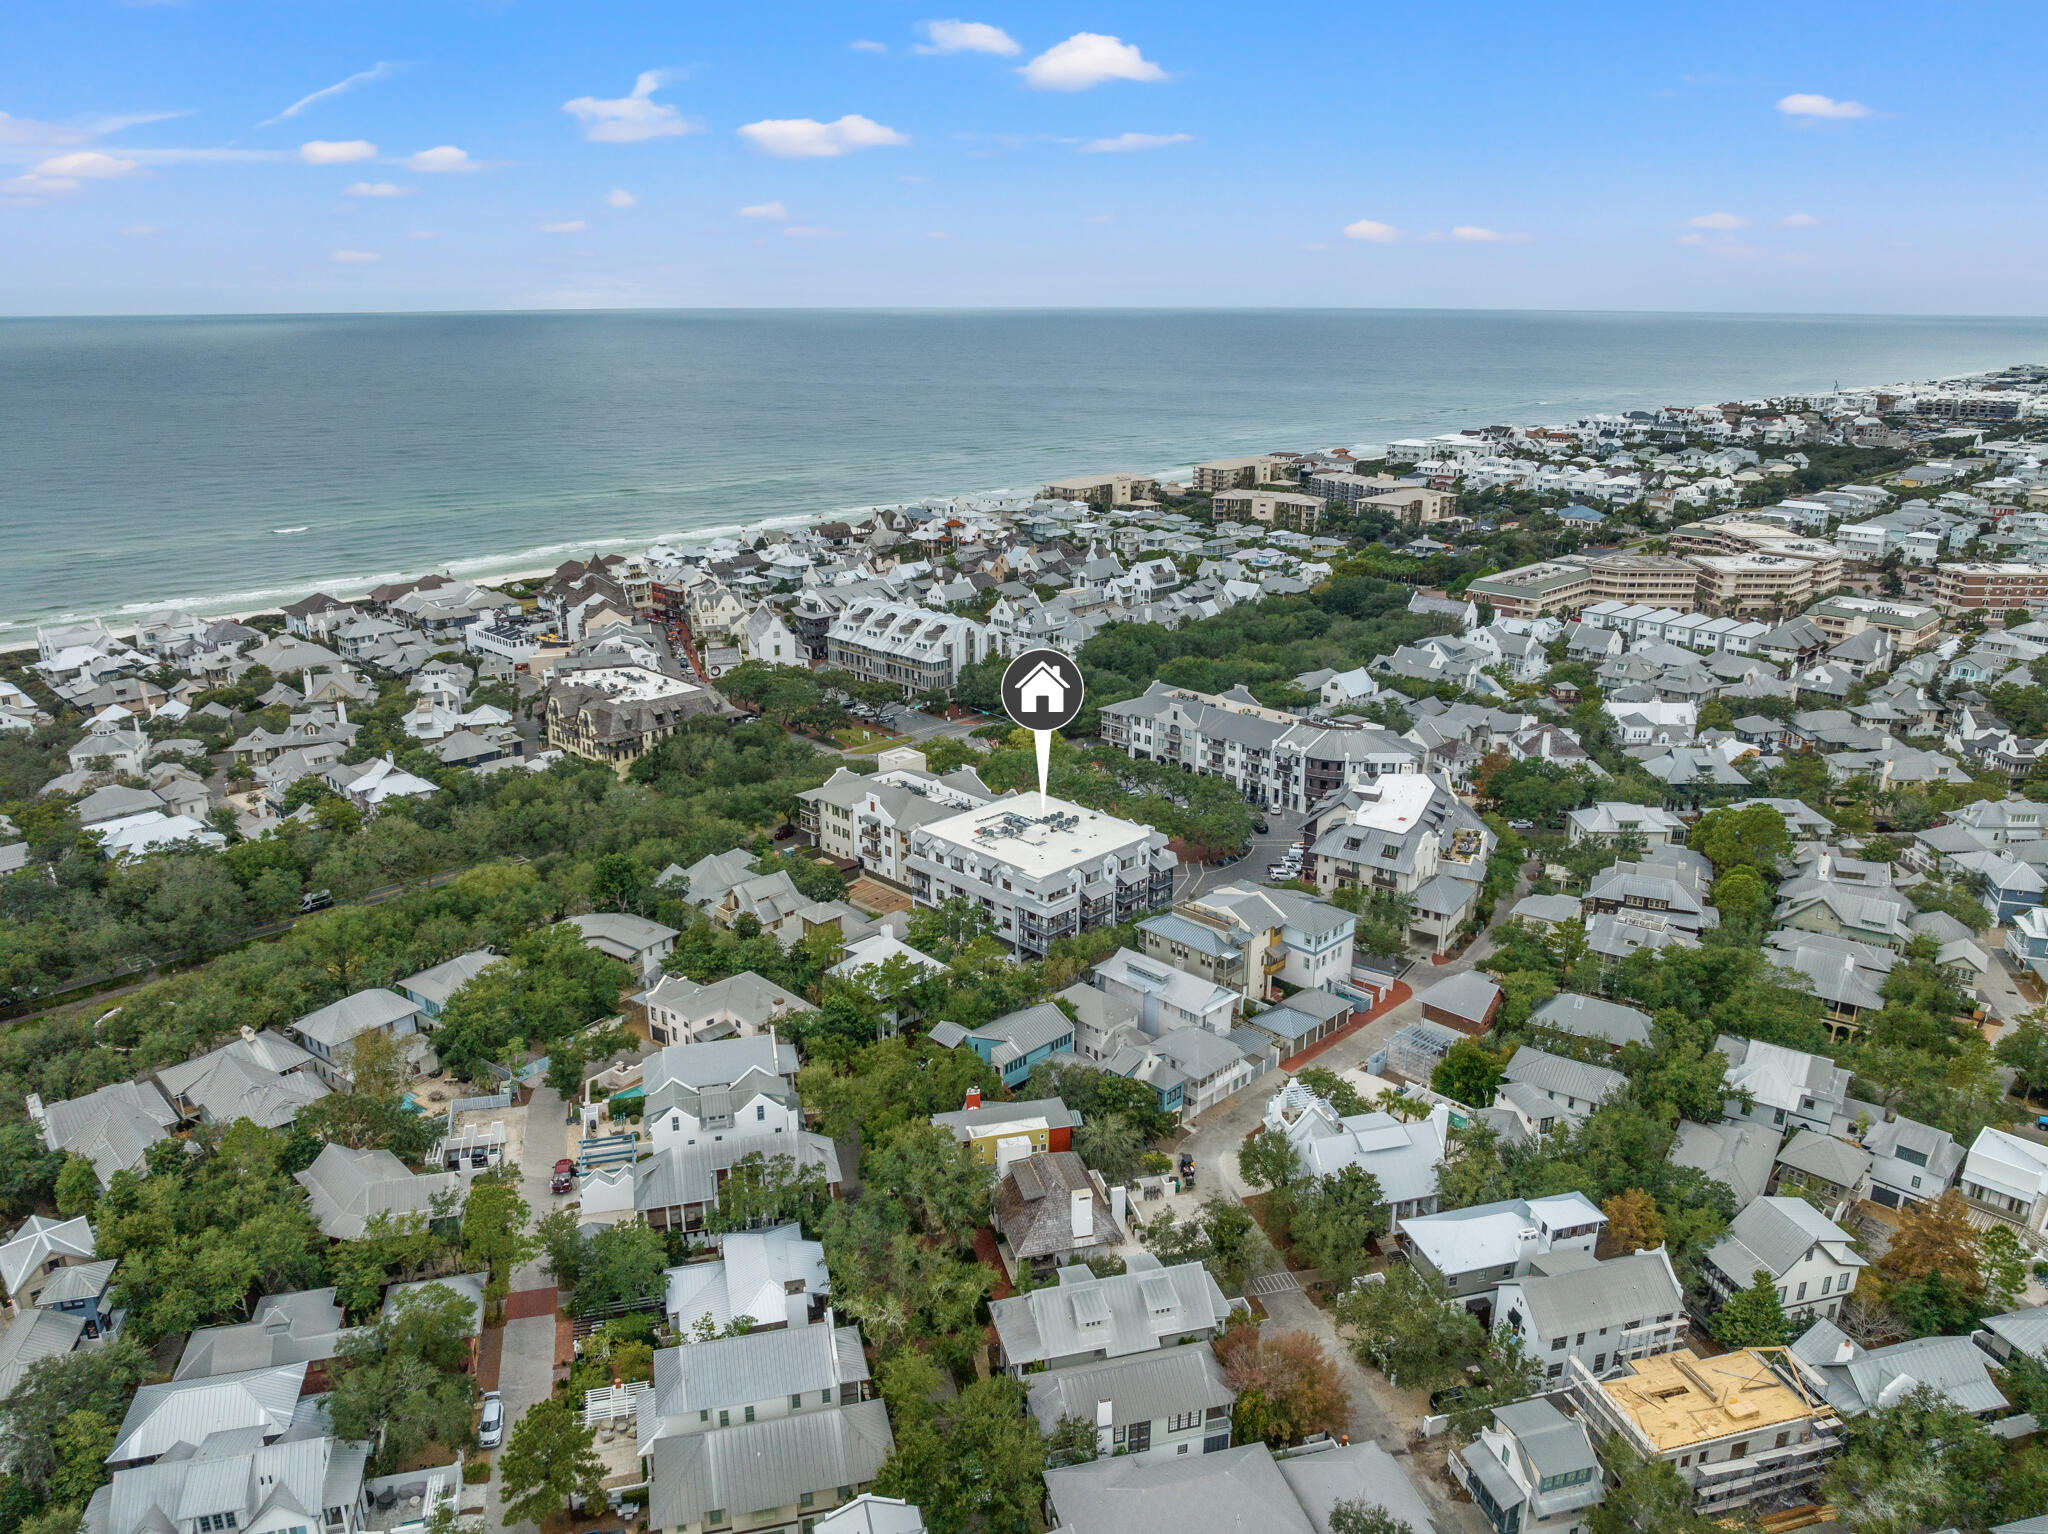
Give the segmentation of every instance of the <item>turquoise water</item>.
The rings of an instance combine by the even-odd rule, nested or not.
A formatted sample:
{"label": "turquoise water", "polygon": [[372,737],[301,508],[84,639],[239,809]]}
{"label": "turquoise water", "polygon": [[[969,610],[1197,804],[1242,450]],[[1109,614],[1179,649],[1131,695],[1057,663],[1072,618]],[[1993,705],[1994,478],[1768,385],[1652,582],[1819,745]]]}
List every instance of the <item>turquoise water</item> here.
{"label": "turquoise water", "polygon": [[2048,320],[1401,311],[695,312],[0,320],[0,644],[55,616],[128,613],[166,601],[222,612],[434,569],[478,575],[551,565],[573,553],[965,491],[1023,488],[1084,469],[1181,469],[1196,459],[1269,449],[1334,447],[1471,425],[1920,378],[2048,359]]}

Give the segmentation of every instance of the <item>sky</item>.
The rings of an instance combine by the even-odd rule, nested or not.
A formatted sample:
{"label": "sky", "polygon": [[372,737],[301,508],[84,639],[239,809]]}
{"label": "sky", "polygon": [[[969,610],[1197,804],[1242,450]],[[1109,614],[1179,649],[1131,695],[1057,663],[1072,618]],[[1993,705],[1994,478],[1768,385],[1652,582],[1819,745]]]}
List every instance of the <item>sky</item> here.
{"label": "sky", "polygon": [[363,0],[10,0],[0,42],[0,313],[15,315],[617,307],[1355,306],[2038,315],[2048,311],[2048,180],[2037,122],[2048,11],[2037,3],[1644,5],[1065,3],[942,10],[911,4],[508,3]]}

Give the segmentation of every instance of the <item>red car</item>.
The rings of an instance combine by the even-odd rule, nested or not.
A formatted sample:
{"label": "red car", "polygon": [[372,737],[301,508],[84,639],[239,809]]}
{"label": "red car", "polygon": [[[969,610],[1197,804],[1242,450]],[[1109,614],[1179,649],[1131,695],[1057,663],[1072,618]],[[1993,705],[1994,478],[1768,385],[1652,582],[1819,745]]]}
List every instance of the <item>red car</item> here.
{"label": "red car", "polygon": [[573,1185],[577,1170],[575,1160],[568,1158],[561,1158],[555,1165],[551,1180],[551,1192],[558,1194],[569,1192]]}

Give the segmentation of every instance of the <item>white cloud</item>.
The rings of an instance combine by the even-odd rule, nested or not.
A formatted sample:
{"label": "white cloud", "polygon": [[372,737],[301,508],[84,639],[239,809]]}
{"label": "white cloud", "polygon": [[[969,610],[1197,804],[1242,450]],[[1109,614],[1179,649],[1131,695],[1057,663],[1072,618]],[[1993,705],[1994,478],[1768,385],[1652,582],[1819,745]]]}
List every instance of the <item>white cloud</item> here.
{"label": "white cloud", "polygon": [[1872,108],[1852,100],[1838,100],[1825,95],[1809,93],[1794,93],[1779,99],[1776,109],[1789,116],[1825,119],[1856,119],[1872,115]]}
{"label": "white cloud", "polygon": [[375,157],[377,150],[375,145],[367,141],[316,141],[303,143],[298,151],[300,160],[309,165],[322,165],[341,164]]}
{"label": "white cloud", "polygon": [[606,192],[604,200],[610,207],[623,209],[636,206],[638,200],[633,193],[621,188],[616,188]]}
{"label": "white cloud", "polygon": [[128,178],[141,173],[136,160],[120,158],[96,151],[76,151],[44,160],[35,166],[31,174],[39,176],[98,180]]}
{"label": "white cloud", "polygon": [[371,68],[351,75],[333,85],[320,89],[298,100],[270,119],[258,124],[262,128],[297,116],[307,108],[324,99],[343,94],[361,85],[385,78],[396,72],[396,65],[381,61]]}
{"label": "white cloud", "polygon": [[1801,212],[1796,212],[1787,215],[1779,220],[1779,227],[1788,228],[1810,228],[1819,226],[1821,222],[1816,216]]}
{"label": "white cloud", "polygon": [[0,145],[51,147],[85,142],[89,136],[82,131],[29,119],[15,117],[0,111]]}
{"label": "white cloud", "polygon": [[888,53],[887,45],[878,41],[863,39],[853,41],[849,46],[850,50],[881,54]]}
{"label": "white cloud", "polygon": [[397,198],[417,195],[419,188],[388,182],[355,182],[346,189],[344,195],[350,196],[376,198]]}
{"label": "white cloud", "polygon": [[1690,218],[1687,222],[1691,228],[1724,231],[1747,227],[1750,221],[1747,217],[1725,212],[1712,212]]}
{"label": "white cloud", "polygon": [[737,216],[749,219],[782,221],[790,217],[783,203],[778,200],[762,204],[745,206],[737,210]]}
{"label": "white cloud", "polygon": [[791,226],[781,231],[785,237],[804,239],[837,237],[839,231],[824,227],[810,226]]}
{"label": "white cloud", "polygon": [[933,20],[920,24],[929,41],[914,46],[914,51],[923,54],[947,54],[959,52],[975,52],[1011,57],[1022,51],[1020,45],[1001,28],[985,23],[954,20]]}
{"label": "white cloud", "polygon": [[1168,147],[1194,141],[1192,135],[1186,133],[1154,134],[1127,132],[1116,137],[1097,139],[1082,145],[1078,152],[1088,154],[1138,152]]}
{"label": "white cloud", "polygon": [[1529,243],[1532,237],[1523,232],[1505,232],[1479,226],[1455,226],[1450,232],[1451,238],[1456,241],[1471,243]]}
{"label": "white cloud", "polygon": [[344,249],[338,249],[331,254],[330,261],[339,264],[366,264],[380,261],[383,257],[378,253]]}
{"label": "white cloud", "polygon": [[464,173],[482,170],[485,166],[470,159],[466,150],[444,145],[417,152],[407,158],[403,163],[409,169],[417,173]]}
{"label": "white cloud", "polygon": [[1361,219],[1345,226],[1343,232],[1348,239],[1377,243],[1392,243],[1399,239],[1399,232],[1395,227],[1379,221],[1368,219]]}
{"label": "white cloud", "polygon": [[561,108],[582,122],[586,140],[595,142],[630,143],[703,131],[702,125],[683,117],[676,107],[651,100],[652,93],[673,77],[667,72],[658,70],[639,73],[632,91],[625,97],[607,100],[586,96],[569,100]]}
{"label": "white cloud", "polygon": [[555,234],[578,233],[587,231],[589,224],[583,220],[570,220],[557,222],[545,223],[536,226],[538,232]]}
{"label": "white cloud", "polygon": [[1083,90],[1111,80],[1150,82],[1168,78],[1159,66],[1143,58],[1138,47],[1111,35],[1084,32],[1075,34],[1029,61],[1020,71],[1030,88],[1070,92]]}
{"label": "white cloud", "polygon": [[121,231],[124,236],[131,237],[143,237],[154,236],[162,231],[157,226],[145,225],[130,225]]}
{"label": "white cloud", "polygon": [[779,158],[806,158],[837,157],[856,149],[907,145],[910,141],[907,136],[861,115],[849,114],[829,123],[808,119],[765,120],[742,126],[736,131],[758,151]]}

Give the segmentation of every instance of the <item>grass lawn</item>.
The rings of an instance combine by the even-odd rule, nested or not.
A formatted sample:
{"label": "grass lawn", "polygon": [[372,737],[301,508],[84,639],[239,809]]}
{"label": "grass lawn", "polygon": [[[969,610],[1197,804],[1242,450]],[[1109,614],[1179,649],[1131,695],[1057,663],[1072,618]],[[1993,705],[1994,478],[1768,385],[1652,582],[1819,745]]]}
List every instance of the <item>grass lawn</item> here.
{"label": "grass lawn", "polygon": [[847,725],[833,731],[830,737],[844,749],[853,754],[874,754],[893,747],[913,743],[910,736],[893,734],[867,726]]}

